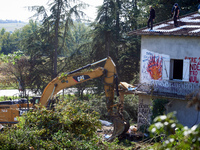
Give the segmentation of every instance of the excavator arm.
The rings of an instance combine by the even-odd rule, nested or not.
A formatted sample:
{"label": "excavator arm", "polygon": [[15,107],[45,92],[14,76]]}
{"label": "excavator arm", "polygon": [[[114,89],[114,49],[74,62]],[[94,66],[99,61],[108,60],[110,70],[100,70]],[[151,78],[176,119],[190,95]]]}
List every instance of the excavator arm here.
{"label": "excavator arm", "polygon": [[63,89],[74,86],[75,85],[80,84],[89,80],[91,80],[95,78],[101,77],[104,73],[104,69],[100,67],[92,71],[82,73],[78,73],[66,75],[63,77],[58,77],[53,80],[48,84],[44,90],[42,95],[40,99],[40,104],[46,107],[47,107],[48,103],[49,100],[53,99],[58,92]]}
{"label": "excavator arm", "polygon": [[[106,96],[108,100],[109,101],[113,101],[114,97],[114,81],[117,76],[116,67],[114,63],[110,57],[108,57],[92,64],[87,65],[83,67],[68,73],[63,76],[59,77],[57,77],[50,82],[46,87],[44,90],[39,103],[43,106],[47,107],[48,103],[48,101],[54,97],[59,91],[66,88],[71,87],[75,85],[80,84],[89,80],[100,77],[104,77],[104,87]],[[80,73],[80,71],[84,69],[97,64],[104,61],[106,61],[104,67],[99,67],[92,71],[84,72]]]}
{"label": "excavator arm", "polygon": [[[104,87],[106,98],[107,111],[114,125],[114,129],[112,135],[108,140],[111,141],[116,137],[126,132],[129,128],[129,124],[124,119],[122,114],[119,110],[121,109],[119,108],[117,109],[118,111],[114,113],[113,111],[114,103],[114,92],[115,82],[117,79],[117,73],[115,64],[112,59],[108,57],[92,64],[87,65],[83,67],[68,73],[63,77],[58,77],[51,81],[44,90],[40,100],[40,104],[46,107],[48,106],[48,101],[54,97],[60,90],[79,84],[80,84],[89,80],[100,77],[103,77]],[[104,61],[106,61],[104,67],[99,67],[96,69],[92,71],[80,73],[76,73],[84,69],[97,64]],[[116,83],[116,88],[118,88],[118,86]]]}
{"label": "excavator arm", "polygon": [[[17,123],[17,116],[19,116],[23,113],[21,108],[33,108],[34,104],[36,103],[42,106],[44,106],[48,108],[50,103],[55,97],[58,92],[63,89],[71,87],[75,85],[80,84],[89,80],[100,77],[103,77],[104,87],[106,98],[107,111],[114,125],[114,130],[112,136],[109,140],[111,141],[112,140],[116,137],[124,133],[128,130],[129,127],[127,123],[124,119],[122,114],[119,109],[117,109],[118,111],[113,112],[114,102],[114,96],[115,82],[117,79],[117,73],[115,64],[110,57],[101,60],[70,72],[64,75],[65,76],[58,77],[52,80],[45,88],[41,97],[35,97],[35,100],[31,100],[31,104],[8,104],[8,102],[3,102],[0,105],[1,114],[0,119],[0,123]],[[94,65],[106,61],[104,67],[99,67],[94,70],[86,72],[82,72],[80,71]],[[116,88],[118,88],[118,86],[116,83]],[[35,101],[37,100],[38,102]],[[26,109],[24,110],[27,111]],[[20,111],[22,112],[21,114]]]}

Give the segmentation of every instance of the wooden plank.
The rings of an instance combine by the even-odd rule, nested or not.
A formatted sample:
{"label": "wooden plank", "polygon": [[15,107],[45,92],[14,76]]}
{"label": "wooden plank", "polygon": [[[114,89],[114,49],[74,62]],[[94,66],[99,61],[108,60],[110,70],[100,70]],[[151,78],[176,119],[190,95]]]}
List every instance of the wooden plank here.
{"label": "wooden plank", "polygon": [[124,89],[128,90],[128,88],[132,88],[136,87],[132,85],[125,82],[120,82],[120,84]]}

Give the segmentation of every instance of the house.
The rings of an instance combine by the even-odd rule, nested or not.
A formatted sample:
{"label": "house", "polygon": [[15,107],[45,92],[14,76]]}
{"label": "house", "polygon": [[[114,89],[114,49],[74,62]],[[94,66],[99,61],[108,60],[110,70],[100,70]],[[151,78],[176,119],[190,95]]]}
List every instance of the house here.
{"label": "house", "polygon": [[200,87],[200,14],[196,12],[180,17],[179,21],[179,27],[174,27],[174,23],[173,20],[168,20],[154,25],[153,30],[146,28],[141,29],[131,32],[130,35],[141,35],[141,45],[140,68],[140,83],[137,90],[139,97],[138,120],[138,126],[145,124],[150,124],[152,112],[150,108],[152,105],[152,100],[159,99],[164,100],[168,100],[168,102],[165,106],[165,113],[176,111],[176,116],[179,122],[180,123],[186,126],[191,127],[195,124],[200,123],[200,118],[199,111],[195,110],[195,106],[191,107],[187,107],[188,102],[192,100],[185,97],[193,93],[198,92]]}

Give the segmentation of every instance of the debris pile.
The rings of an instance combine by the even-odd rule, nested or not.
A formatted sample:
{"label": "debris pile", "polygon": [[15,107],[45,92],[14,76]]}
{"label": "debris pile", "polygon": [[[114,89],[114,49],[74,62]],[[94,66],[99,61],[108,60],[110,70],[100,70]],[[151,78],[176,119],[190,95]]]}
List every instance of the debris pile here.
{"label": "debris pile", "polygon": [[[139,131],[138,132],[137,126],[133,125],[131,126],[130,126],[128,131],[127,132],[124,136],[118,137],[121,139],[127,139],[131,141],[139,141],[145,137],[147,136],[143,133]],[[112,135],[113,129],[114,129],[113,124],[107,121],[101,120],[99,121],[102,123],[102,127],[101,129],[97,131],[97,134],[103,138],[104,140],[108,140]]]}

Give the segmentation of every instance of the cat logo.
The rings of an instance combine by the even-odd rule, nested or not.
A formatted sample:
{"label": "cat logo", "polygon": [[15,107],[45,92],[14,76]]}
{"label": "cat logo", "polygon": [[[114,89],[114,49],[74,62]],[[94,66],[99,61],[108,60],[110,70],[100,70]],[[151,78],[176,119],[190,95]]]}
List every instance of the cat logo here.
{"label": "cat logo", "polygon": [[2,109],[2,112],[7,112],[7,109]]}
{"label": "cat logo", "polygon": [[88,75],[81,75],[79,76],[73,76],[74,81],[77,82],[81,82],[81,81],[89,79],[91,77]]}

